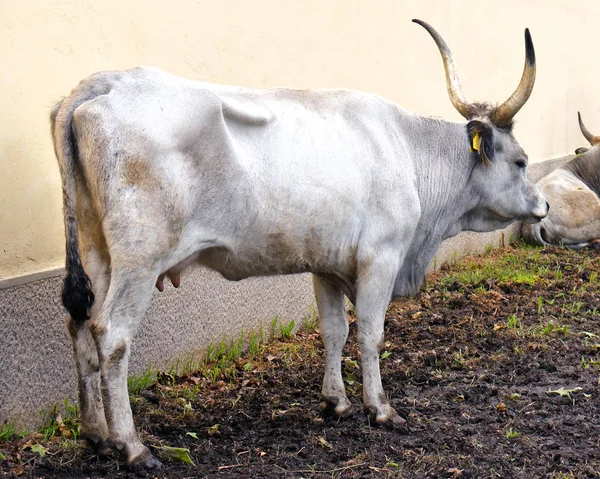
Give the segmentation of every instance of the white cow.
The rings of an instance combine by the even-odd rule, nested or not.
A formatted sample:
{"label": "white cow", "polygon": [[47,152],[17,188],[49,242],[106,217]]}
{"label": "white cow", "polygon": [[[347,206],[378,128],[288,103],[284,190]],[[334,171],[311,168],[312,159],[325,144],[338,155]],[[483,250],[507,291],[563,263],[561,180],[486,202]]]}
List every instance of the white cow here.
{"label": "white cow", "polygon": [[121,451],[130,465],[160,466],[136,435],[127,390],[127,366],[132,338],[149,304],[154,284],[160,288],[165,274],[177,279],[180,271],[192,263],[204,265],[235,281],[252,276],[312,272],[326,356],[322,396],[337,416],[351,411],[341,375],[341,353],[348,334],[344,293],[356,306],[363,374],[364,408],[380,423],[402,422],[382,389],[379,367],[385,312],[391,298],[418,292],[427,266],[443,240],[463,230],[487,231],[503,227],[516,220],[538,221],[548,213],[545,199],[526,177],[527,157],[511,132],[512,119],[530,95],[535,76],[535,57],[530,35],[526,29],[526,60],[522,81],[512,96],[498,108],[465,100],[450,53],[442,38],[428,24],[418,21],[433,36],[443,57],[451,100],[468,124],[417,116],[377,96],[349,90],[256,90],[185,80],[158,70],[145,68],[95,74],[82,81],[52,112],[52,132],[62,179],[68,257],[62,301],[70,313],[69,328],[72,337],[79,380],[82,436],[102,454],[113,447]]}
{"label": "white cow", "polygon": [[577,148],[578,156],[562,166],[554,170],[538,181],[537,185],[547,199],[551,207],[547,217],[537,224],[523,225],[522,235],[528,242],[541,245],[554,244],[576,249],[589,246],[600,247],[600,136],[594,136],[587,130],[578,112],[579,125],[582,132],[591,145],[591,149]]}

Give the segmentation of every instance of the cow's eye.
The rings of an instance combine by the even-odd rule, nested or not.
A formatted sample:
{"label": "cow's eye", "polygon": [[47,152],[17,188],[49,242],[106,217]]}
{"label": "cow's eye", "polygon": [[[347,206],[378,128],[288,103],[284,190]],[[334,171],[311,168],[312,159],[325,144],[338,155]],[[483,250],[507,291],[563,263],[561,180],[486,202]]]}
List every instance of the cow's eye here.
{"label": "cow's eye", "polygon": [[522,160],[519,160],[515,162],[515,163],[518,168],[524,169],[526,167],[526,163]]}

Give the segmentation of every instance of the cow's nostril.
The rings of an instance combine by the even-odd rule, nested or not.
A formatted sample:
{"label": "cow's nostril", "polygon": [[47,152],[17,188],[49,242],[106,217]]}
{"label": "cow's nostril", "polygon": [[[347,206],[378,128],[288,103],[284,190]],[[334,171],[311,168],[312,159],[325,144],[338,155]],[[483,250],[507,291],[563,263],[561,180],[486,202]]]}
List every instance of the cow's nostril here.
{"label": "cow's nostril", "polygon": [[550,206],[548,202],[546,201],[547,212],[549,212]]}

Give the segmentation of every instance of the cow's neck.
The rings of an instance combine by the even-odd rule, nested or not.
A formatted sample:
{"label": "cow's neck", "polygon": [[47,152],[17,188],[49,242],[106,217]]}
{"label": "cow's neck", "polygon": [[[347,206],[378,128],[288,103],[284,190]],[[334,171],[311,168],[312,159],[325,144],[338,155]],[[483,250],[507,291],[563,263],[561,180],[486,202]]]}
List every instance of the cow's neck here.
{"label": "cow's neck", "polygon": [[416,170],[416,183],[421,205],[421,216],[415,236],[410,247],[405,261],[397,277],[394,289],[394,296],[403,296],[415,294],[419,291],[427,268],[444,239],[454,236],[461,231],[460,218],[476,204],[469,185],[469,179],[473,165],[473,160],[469,150],[467,130],[465,123],[454,123],[438,119],[422,118],[416,123],[415,131],[411,132],[412,157]]}

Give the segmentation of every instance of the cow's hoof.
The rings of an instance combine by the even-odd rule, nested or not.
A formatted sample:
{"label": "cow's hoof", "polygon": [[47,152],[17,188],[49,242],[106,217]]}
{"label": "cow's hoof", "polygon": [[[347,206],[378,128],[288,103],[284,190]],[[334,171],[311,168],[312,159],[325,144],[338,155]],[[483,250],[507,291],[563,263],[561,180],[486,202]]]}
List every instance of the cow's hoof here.
{"label": "cow's hoof", "polygon": [[100,435],[93,433],[82,433],[81,438],[85,440],[89,448],[93,450],[96,455],[101,456],[105,456],[110,455],[113,451],[109,445],[106,439],[103,439]]}
{"label": "cow's hoof", "polygon": [[336,398],[332,400],[332,398],[324,398],[325,400],[320,404],[320,408],[324,414],[333,416],[339,418],[345,418],[350,417],[353,413],[353,409],[351,404],[349,400],[345,397],[340,399]]}
{"label": "cow's hoof", "polygon": [[402,417],[398,413],[395,409],[388,405],[386,405],[379,408],[376,408],[372,406],[365,408],[371,420],[372,420],[377,424],[395,428],[402,428],[406,427],[407,421]]}
{"label": "cow's hoof", "polygon": [[149,449],[145,448],[145,450],[140,454],[133,458],[129,458],[127,462],[128,468],[132,470],[156,470],[162,468],[162,463],[152,455]]}

